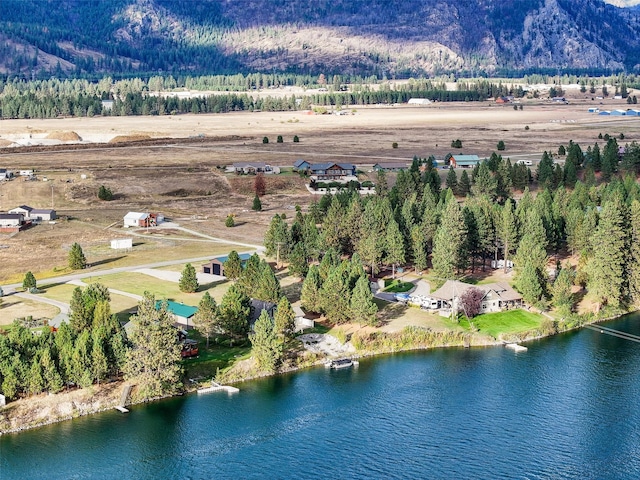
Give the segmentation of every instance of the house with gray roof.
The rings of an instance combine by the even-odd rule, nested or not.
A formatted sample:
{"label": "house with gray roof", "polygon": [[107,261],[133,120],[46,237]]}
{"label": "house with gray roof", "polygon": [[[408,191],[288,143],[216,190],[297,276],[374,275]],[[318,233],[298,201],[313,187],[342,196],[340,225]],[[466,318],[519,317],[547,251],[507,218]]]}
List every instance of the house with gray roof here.
{"label": "house with gray roof", "polygon": [[484,293],[481,305],[481,313],[486,313],[497,312],[522,307],[523,303],[522,296],[506,283],[501,282],[486,284],[473,285],[458,281],[451,280],[447,280],[444,285],[434,292],[430,293],[430,297],[441,302],[442,306],[441,314],[449,315],[452,311],[458,312],[462,310],[460,299],[470,288],[476,288]]}
{"label": "house with gray roof", "polygon": [[476,166],[481,161],[478,155],[469,155],[457,154],[451,156],[449,160],[450,164],[454,168],[472,168]]}

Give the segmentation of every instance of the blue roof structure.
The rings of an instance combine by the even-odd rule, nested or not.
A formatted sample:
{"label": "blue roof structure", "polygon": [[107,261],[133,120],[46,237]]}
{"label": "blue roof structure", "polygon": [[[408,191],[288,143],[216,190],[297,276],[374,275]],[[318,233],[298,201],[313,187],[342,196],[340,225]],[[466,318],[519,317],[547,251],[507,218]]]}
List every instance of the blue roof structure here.
{"label": "blue roof structure", "polygon": [[[167,310],[172,313],[178,316],[185,318],[189,318],[193,316],[197,312],[198,308],[183,304],[178,302],[170,301],[166,301],[167,305]],[[159,300],[156,303],[156,309],[160,309],[163,301]]]}
{"label": "blue roof structure", "polygon": [[[241,263],[243,263],[247,261],[252,255],[247,253],[242,253],[244,254],[239,254],[239,256]],[[213,258],[221,263],[225,263],[228,259],[228,255],[224,256],[215,257]]]}

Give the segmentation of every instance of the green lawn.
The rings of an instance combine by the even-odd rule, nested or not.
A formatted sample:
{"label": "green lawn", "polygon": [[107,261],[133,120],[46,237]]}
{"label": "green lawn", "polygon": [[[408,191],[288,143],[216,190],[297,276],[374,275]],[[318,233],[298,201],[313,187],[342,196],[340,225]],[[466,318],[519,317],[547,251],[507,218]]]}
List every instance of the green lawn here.
{"label": "green lawn", "polygon": [[509,311],[485,314],[475,317],[471,322],[483,333],[490,335],[495,338],[498,338],[500,334],[511,334],[529,330],[540,327],[543,316],[522,310],[511,310]]}
{"label": "green lawn", "polygon": [[214,339],[210,339],[210,348],[206,350],[206,339],[199,334],[196,330],[189,331],[189,337],[199,342],[199,357],[182,360],[185,370],[186,378],[198,379],[215,377],[218,369],[222,370],[230,366],[235,362],[246,358],[250,355],[251,347],[248,341],[243,345],[239,346],[229,347],[227,339],[222,340],[220,344],[215,344]]}
{"label": "green lawn", "polygon": [[405,282],[397,279],[389,283],[385,282],[386,286],[384,290],[385,292],[394,293],[399,293],[406,292],[412,289],[415,285],[410,282]]}

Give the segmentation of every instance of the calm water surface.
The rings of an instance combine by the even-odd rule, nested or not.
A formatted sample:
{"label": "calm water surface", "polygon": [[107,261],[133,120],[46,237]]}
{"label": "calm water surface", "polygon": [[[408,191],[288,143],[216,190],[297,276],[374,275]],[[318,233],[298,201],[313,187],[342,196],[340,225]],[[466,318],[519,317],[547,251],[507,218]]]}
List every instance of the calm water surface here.
{"label": "calm water surface", "polygon": [[[460,349],[412,353],[362,360],[358,369],[334,372],[321,368],[241,385],[241,392],[231,397],[224,393],[201,396],[192,395],[132,408],[131,414],[109,412],[0,438],[0,480],[89,478],[112,479],[340,478],[505,478],[640,479],[640,344],[584,330],[530,344],[528,352],[517,354],[505,348]],[[611,322],[608,326],[640,335],[640,315]]]}

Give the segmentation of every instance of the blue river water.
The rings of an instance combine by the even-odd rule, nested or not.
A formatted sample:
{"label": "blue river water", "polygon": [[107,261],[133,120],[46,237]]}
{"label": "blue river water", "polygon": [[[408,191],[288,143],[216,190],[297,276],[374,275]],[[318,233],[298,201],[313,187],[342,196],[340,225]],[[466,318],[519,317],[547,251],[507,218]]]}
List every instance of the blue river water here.
{"label": "blue river water", "polygon": [[[531,343],[527,352],[516,352],[500,347],[426,351],[363,359],[358,368],[334,372],[319,368],[242,384],[240,394],[191,395],[133,407],[130,413],[107,412],[30,431],[0,437],[0,479],[250,479],[492,478],[520,479],[640,479],[640,344],[585,329]],[[632,315],[606,324],[610,327],[640,335],[640,315]]]}

